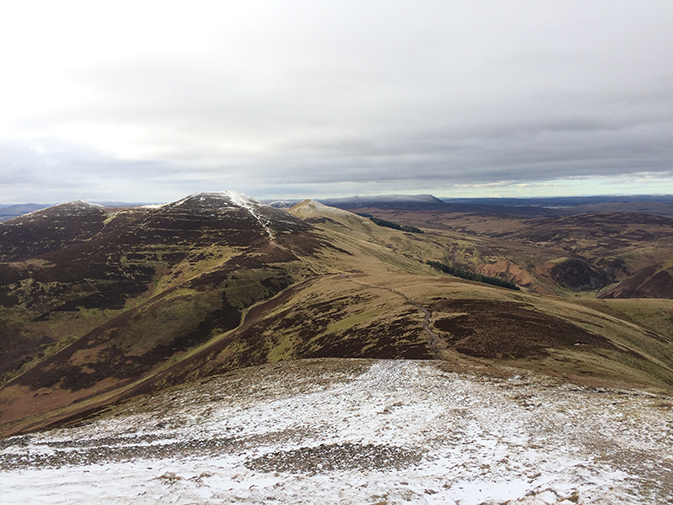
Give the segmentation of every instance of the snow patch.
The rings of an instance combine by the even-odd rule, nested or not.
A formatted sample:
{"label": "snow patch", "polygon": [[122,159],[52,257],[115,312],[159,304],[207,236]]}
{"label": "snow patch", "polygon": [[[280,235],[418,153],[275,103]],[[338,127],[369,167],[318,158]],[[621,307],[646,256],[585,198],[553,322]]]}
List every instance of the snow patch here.
{"label": "snow patch", "polygon": [[126,404],[123,410],[81,426],[7,439],[0,446],[0,502],[4,504],[89,503],[211,503],[432,504],[477,505],[481,504],[670,503],[673,499],[673,413],[656,405],[662,400],[647,395],[566,386],[527,376],[497,379],[443,371],[430,362],[381,361],[338,376],[324,372],[314,361],[302,366],[273,365],[227,377],[211,378]]}
{"label": "snow patch", "polygon": [[270,226],[270,222],[262,217],[257,211],[256,208],[261,204],[249,196],[245,194],[233,191],[227,191],[223,193],[229,197],[233,203],[248,210],[255,220],[257,220],[270,238],[271,242],[275,242],[275,236]]}

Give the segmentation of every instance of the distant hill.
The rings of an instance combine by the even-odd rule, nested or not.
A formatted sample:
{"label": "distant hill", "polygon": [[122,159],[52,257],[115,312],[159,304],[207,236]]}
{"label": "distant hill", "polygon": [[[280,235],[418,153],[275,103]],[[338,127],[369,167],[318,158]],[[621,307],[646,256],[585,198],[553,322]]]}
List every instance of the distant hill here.
{"label": "distant hill", "polygon": [[503,206],[547,206],[551,207],[588,205],[610,203],[651,202],[673,204],[673,195],[623,195],[621,196],[581,196],[559,197],[547,197],[513,198],[501,197],[479,198],[449,198],[451,197],[439,198],[443,201],[449,203],[464,203]]}
{"label": "distant hill", "polygon": [[426,194],[421,195],[387,195],[365,196],[357,196],[346,198],[335,198],[319,199],[320,202],[326,205],[343,209],[358,209],[374,207],[374,208],[408,210],[434,210],[443,209],[447,207],[446,203],[432,195]]}
{"label": "distant hill", "polygon": [[441,198],[441,200],[451,205],[478,206],[490,208],[491,212],[507,212],[518,214],[538,212],[539,215],[556,216],[594,212],[622,212],[655,214],[669,216],[673,216],[673,195],[629,195],[625,196],[596,196],[533,198]]}
{"label": "distant hill", "polygon": [[0,222],[25,214],[39,210],[49,206],[45,204],[40,204],[28,203],[26,204],[4,205],[0,205]]}
{"label": "distant hill", "polygon": [[[442,211],[448,213],[468,213],[490,215],[509,215],[527,217],[558,217],[576,214],[610,212],[627,212],[673,216],[673,195],[650,195],[575,197],[525,198],[438,198],[432,195],[380,195],[376,196],[357,196],[345,198],[319,199],[323,204],[348,210],[364,210],[369,209],[423,211]],[[292,201],[273,203],[278,206],[288,208]]]}
{"label": "distant hill", "polygon": [[[600,298],[673,298],[673,264],[669,264],[666,268],[664,265],[651,265],[638,271],[608,291],[600,294]],[[673,313],[671,320],[673,324]]]}
{"label": "distant hill", "polygon": [[[43,209],[53,206],[50,204],[43,204],[27,203],[23,204],[0,205],[0,222],[6,221],[13,218]],[[89,202],[105,207],[125,208],[136,207],[147,205],[147,203],[114,201],[98,201],[94,202]]]}

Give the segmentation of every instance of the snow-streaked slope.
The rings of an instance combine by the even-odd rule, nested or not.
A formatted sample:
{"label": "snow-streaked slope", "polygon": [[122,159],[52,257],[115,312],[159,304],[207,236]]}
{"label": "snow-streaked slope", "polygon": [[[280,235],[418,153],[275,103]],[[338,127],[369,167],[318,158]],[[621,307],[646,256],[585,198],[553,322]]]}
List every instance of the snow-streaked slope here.
{"label": "snow-streaked slope", "polygon": [[186,212],[190,214],[203,215],[214,217],[232,216],[232,211],[242,210],[264,233],[273,242],[277,233],[283,231],[294,231],[307,228],[285,212],[262,203],[247,195],[236,191],[196,192],[176,202],[165,204],[159,209],[158,214],[163,212],[174,213]]}
{"label": "snow-streaked slope", "polygon": [[272,242],[276,240],[273,232],[269,225],[269,220],[262,217],[256,208],[263,204],[242,193],[233,191],[225,192],[232,202],[247,210],[252,216],[260,224],[267,234]]}
{"label": "snow-streaked slope", "polygon": [[586,389],[531,376],[494,378],[444,371],[434,362],[341,360],[313,360],[271,365],[240,371],[133,400],[82,426],[9,439],[0,444],[0,504],[216,503],[427,504],[575,503],[610,504],[670,503],[673,498],[673,419],[671,399],[644,393]]}

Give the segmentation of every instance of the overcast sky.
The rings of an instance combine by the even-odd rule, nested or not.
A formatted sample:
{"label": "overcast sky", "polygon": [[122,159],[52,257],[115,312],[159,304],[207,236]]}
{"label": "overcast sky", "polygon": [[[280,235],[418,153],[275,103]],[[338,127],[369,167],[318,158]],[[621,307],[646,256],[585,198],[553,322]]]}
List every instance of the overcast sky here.
{"label": "overcast sky", "polygon": [[370,0],[197,1],[16,1],[0,3],[0,203],[36,202],[51,203],[72,200],[170,201],[196,191],[238,190],[259,198],[343,196],[358,194],[431,193],[440,196],[543,196],[567,194],[673,193],[673,0],[488,1]]}

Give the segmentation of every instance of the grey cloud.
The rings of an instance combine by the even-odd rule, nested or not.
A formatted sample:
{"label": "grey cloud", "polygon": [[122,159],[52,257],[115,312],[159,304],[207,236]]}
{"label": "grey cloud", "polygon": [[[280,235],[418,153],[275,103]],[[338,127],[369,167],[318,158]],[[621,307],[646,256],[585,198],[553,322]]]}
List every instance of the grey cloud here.
{"label": "grey cloud", "polygon": [[[119,57],[110,56],[64,65],[64,75],[83,89],[81,100],[18,117],[13,125],[35,136],[18,144],[6,138],[0,147],[2,187],[39,189],[40,179],[63,187],[62,193],[93,192],[139,187],[154,200],[207,186],[243,190],[259,196],[317,189],[326,194],[360,189],[393,191],[437,188],[441,192],[454,185],[542,182],[565,177],[607,177],[639,172],[670,173],[673,160],[673,4],[666,1],[531,2],[522,0],[509,2],[295,2],[251,2],[242,6],[194,7],[179,26],[146,28],[158,41]],[[92,137],[79,143],[58,134],[78,130],[100,132],[101,142]],[[25,147],[32,143],[51,143],[51,148],[37,153]],[[109,130],[123,132],[125,138],[101,139]],[[109,199],[123,199],[124,195],[110,194]]]}

